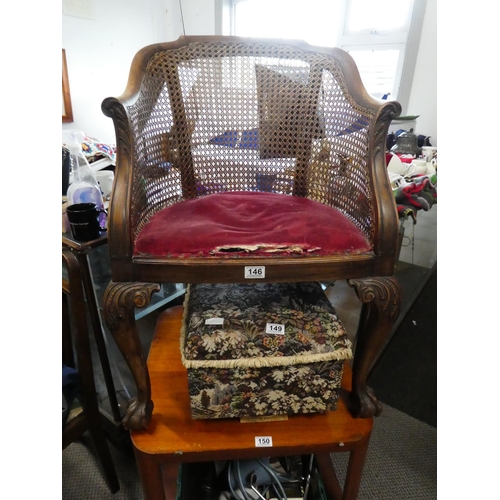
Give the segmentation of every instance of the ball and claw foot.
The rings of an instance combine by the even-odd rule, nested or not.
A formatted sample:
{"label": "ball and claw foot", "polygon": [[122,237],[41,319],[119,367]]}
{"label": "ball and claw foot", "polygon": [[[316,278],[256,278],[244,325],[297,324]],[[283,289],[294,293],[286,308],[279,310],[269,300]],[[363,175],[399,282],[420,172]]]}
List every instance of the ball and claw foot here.
{"label": "ball and claw foot", "polygon": [[146,403],[138,401],[137,399],[133,399],[122,421],[123,427],[127,430],[140,430],[147,429],[151,420],[152,413],[154,405],[152,400]]}
{"label": "ball and claw foot", "polygon": [[379,416],[382,411],[382,405],[375,396],[374,391],[368,386],[364,392],[351,392],[349,396],[349,400],[351,412],[356,418],[368,418],[374,416]]}

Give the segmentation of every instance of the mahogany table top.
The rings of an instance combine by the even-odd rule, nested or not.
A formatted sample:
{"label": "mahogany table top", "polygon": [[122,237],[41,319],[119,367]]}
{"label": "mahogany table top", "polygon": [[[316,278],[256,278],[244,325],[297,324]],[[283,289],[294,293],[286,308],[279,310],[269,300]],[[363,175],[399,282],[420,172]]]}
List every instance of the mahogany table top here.
{"label": "mahogany table top", "polygon": [[[146,431],[131,431],[132,442],[137,450],[147,454],[160,455],[162,460],[183,462],[237,458],[247,458],[266,455],[271,456],[340,451],[347,451],[360,440],[371,433],[373,418],[353,418],[349,412],[346,405],[351,378],[351,370],[346,362],[342,387],[336,411],[314,414],[290,416],[284,421],[241,423],[239,419],[196,420],[191,418],[186,368],[181,364],[179,340],[183,307],[178,305],[160,314],[150,349],[148,360],[154,406],[151,422]],[[263,448],[256,446],[256,437],[272,437],[272,448]]]}

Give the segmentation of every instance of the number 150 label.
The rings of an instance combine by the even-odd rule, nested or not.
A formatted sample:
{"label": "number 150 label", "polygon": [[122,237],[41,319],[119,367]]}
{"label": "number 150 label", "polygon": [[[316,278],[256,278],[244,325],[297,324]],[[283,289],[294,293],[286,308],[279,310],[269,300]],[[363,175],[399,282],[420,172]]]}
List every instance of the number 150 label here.
{"label": "number 150 label", "polygon": [[258,447],[272,447],[273,445],[271,436],[256,436],[255,439],[255,446]]}

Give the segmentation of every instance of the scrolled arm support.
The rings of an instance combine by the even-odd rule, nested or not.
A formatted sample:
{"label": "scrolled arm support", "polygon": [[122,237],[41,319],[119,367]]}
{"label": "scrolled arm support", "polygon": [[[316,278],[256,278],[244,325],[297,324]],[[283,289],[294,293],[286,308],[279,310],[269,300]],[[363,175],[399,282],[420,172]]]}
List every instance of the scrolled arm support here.
{"label": "scrolled arm support", "polygon": [[388,101],[381,109],[377,117],[374,133],[374,141],[377,146],[374,148],[375,154],[380,153],[385,154],[387,133],[391,122],[401,115],[402,108],[400,103],[396,101]]}
{"label": "scrolled arm support", "polygon": [[116,283],[111,281],[106,289],[103,300],[105,321],[133,376],[137,387],[137,397],[131,402],[122,422],[125,429],[146,429],[150,423],[153,407],[151,396],[150,380],[145,357],[143,353],[135,321],[135,307],[142,308],[149,304],[152,294],[160,290],[160,285],[151,283]]}
{"label": "scrolled arm support", "polygon": [[350,396],[350,409],[354,416],[358,417],[367,418],[381,413],[382,407],[371,388],[367,386],[367,378],[375,362],[378,358],[386,344],[393,326],[399,315],[401,302],[401,291],[395,276],[347,280],[349,286],[353,287],[360,301],[363,305],[357,334],[356,347],[353,366],[352,390]]}

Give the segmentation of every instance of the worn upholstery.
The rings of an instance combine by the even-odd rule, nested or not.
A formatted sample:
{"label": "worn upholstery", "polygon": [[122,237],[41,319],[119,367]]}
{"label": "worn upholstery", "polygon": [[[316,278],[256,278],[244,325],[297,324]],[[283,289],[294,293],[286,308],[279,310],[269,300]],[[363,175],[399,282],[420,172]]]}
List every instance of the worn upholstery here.
{"label": "worn upholstery", "polygon": [[158,257],[164,256],[233,257],[238,255],[299,256],[306,254],[326,255],[337,254],[353,254],[371,251],[370,243],[361,230],[338,210],[308,199],[264,192],[231,192],[210,195],[177,203],[157,212],[143,229],[136,241],[135,250],[136,255]]}

